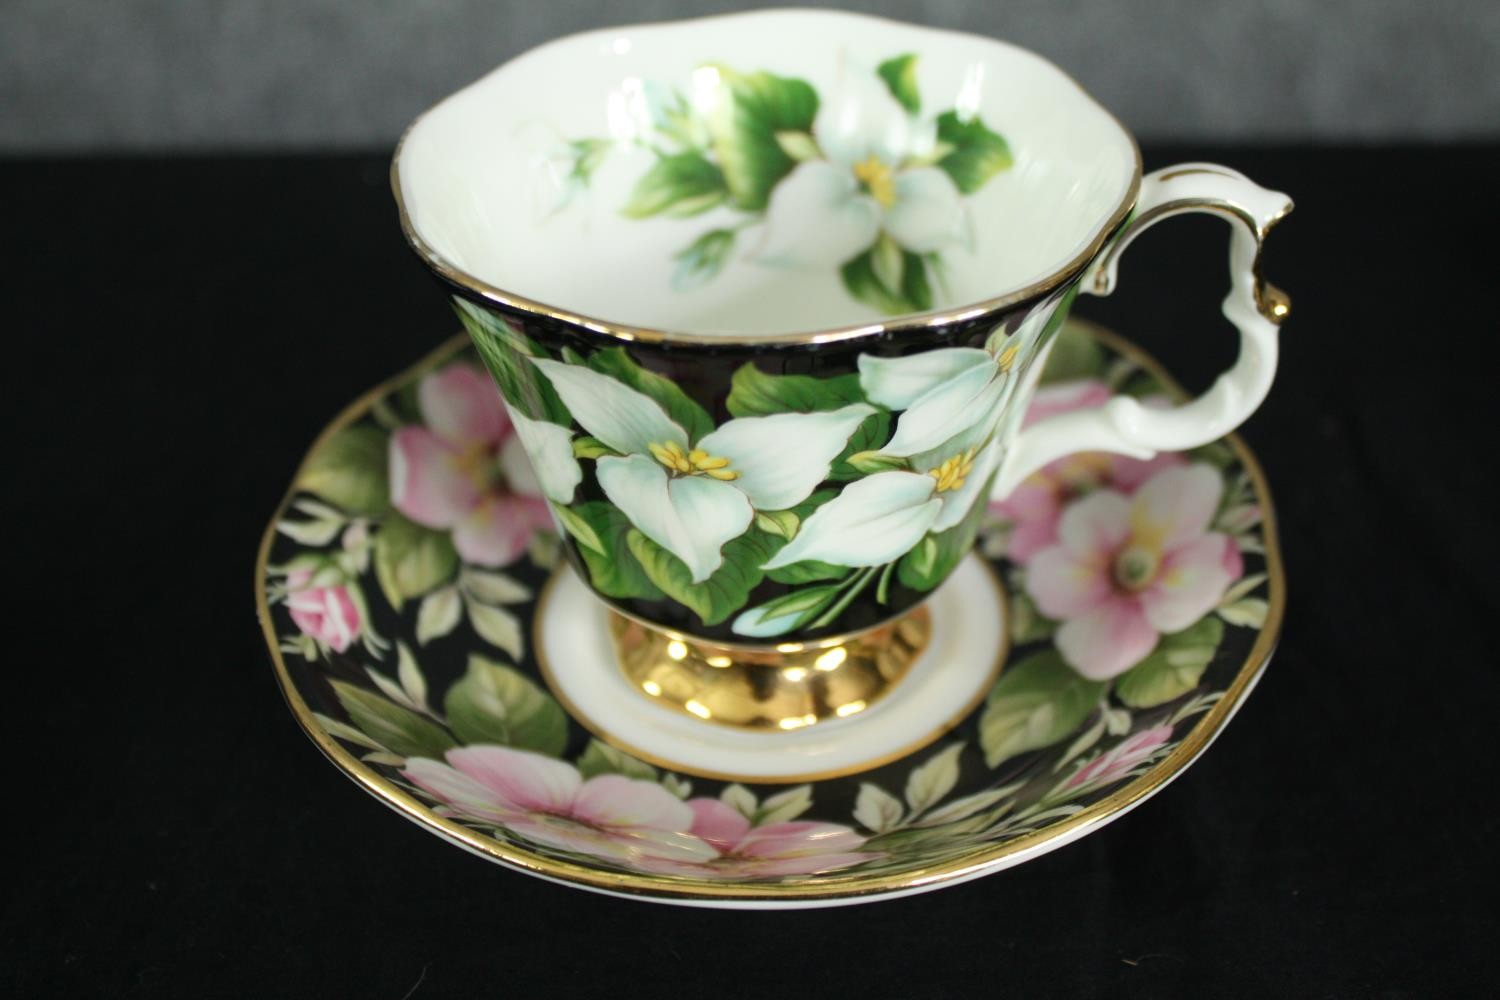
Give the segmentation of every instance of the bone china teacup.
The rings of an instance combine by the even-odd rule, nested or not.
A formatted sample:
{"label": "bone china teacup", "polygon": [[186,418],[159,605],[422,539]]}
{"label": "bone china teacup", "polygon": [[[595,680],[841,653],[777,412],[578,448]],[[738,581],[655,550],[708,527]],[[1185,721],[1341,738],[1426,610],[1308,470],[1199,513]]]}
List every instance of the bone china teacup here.
{"label": "bone china teacup", "polygon": [[[1202,445],[1236,427],[1261,403],[1273,375],[1285,298],[1258,278],[1263,237],[1291,203],[1225,167],[1188,163],[1143,176],[1134,138],[1069,77],[1039,56],[1000,41],[843,13],[785,10],[599,31],[558,40],[516,58],[422,114],[402,139],[392,170],[406,238],[446,288],[499,388],[581,578],[615,610],[649,631],[728,648],[790,649],[863,633],[912,613],[968,552],[987,504],[1049,461],[1081,449],[1139,456]],[[1019,428],[1054,337],[1076,293],[1108,294],[1119,254],[1145,227],[1182,212],[1214,212],[1231,222],[1229,318],[1240,333],[1239,360],[1205,395],[1175,409],[1144,409],[1126,397]]]}

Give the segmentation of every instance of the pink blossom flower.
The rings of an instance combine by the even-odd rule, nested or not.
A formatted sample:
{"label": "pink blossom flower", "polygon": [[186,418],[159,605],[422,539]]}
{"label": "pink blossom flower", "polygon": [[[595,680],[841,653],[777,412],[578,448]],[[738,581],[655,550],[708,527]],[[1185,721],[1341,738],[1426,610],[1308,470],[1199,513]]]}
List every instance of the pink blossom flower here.
{"label": "pink blossom flower", "polygon": [[1170,725],[1163,723],[1153,728],[1136,733],[1084,765],[1063,783],[1060,790],[1072,793],[1095,788],[1121,780],[1170,740],[1173,731]]}
{"label": "pink blossom flower", "polygon": [[718,799],[698,798],[687,802],[695,817],[690,831],[713,848],[717,856],[694,864],[651,859],[643,866],[660,873],[729,879],[760,878],[813,874],[847,867],[880,857],[881,854],[859,851],[867,839],[844,825],[820,822],[797,821],[767,824],[756,828],[738,811]]}
{"label": "pink blossom flower", "polygon": [[418,402],[426,426],[407,426],[393,434],[390,444],[391,501],[402,514],[425,527],[451,531],[455,549],[465,561],[486,566],[503,566],[515,561],[526,551],[535,532],[551,527],[551,516],[510,418],[489,378],[468,364],[457,364],[424,377],[418,385]]}
{"label": "pink blossom flower", "polygon": [[[1056,544],[1058,519],[1064,506],[1071,500],[1105,484],[1128,494],[1161,469],[1185,464],[1185,459],[1177,453],[1163,453],[1144,461],[1114,454],[1085,452],[1068,455],[1049,464],[1023,481],[1005,499],[991,503],[990,510],[1012,524],[1006,555],[1015,562],[1025,565],[1040,550]],[[1080,379],[1040,388],[1027,412],[1022,426],[1028,426],[1048,417],[1101,405],[1113,395],[1106,384],[1096,379]]]}
{"label": "pink blossom flower", "polygon": [[692,809],[657,784],[613,774],[585,779],[568,763],[536,753],[497,746],[477,745],[447,751],[444,762],[422,758],[409,759],[402,774],[444,803],[442,815],[502,827],[532,842],[568,851],[583,853],[638,867],[646,858],[693,862],[713,859],[716,850],[689,832],[695,818]]}
{"label": "pink blossom flower", "polygon": [[1222,480],[1212,466],[1199,464],[1160,471],[1130,497],[1112,488],[1099,489],[1067,506],[1057,524],[1058,543],[1035,554],[1028,568],[1026,587],[1042,614],[1063,621],[1054,641],[1065,660],[1087,678],[1105,680],[1126,671],[1152,652],[1161,634],[1182,631],[1209,612],[1243,570],[1240,554],[1231,537],[1207,530],[1222,493]]}
{"label": "pink blossom flower", "polygon": [[302,632],[325,644],[341,654],[360,636],[363,621],[358,607],[345,586],[308,587],[313,574],[311,569],[302,568],[288,573],[286,580],[288,590],[287,605],[292,620]]}

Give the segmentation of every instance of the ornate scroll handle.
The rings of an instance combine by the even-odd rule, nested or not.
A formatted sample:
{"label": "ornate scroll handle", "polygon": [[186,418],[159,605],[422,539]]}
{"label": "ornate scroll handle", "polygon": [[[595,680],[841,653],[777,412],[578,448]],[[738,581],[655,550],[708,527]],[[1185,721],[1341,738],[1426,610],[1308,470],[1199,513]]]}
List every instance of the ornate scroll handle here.
{"label": "ornate scroll handle", "polygon": [[1057,458],[1079,451],[1108,451],[1145,459],[1159,452],[1191,449],[1215,440],[1239,426],[1263,402],[1277,367],[1277,329],[1291,309],[1287,296],[1260,277],[1260,257],[1267,232],[1293,208],[1287,195],[1260,187],[1238,172],[1214,164],[1183,164],[1157,171],[1144,177],[1135,214],[1083,275],[1081,291],[1100,296],[1113,292],[1119,256],[1140,233],[1163,219],[1192,211],[1224,216],[1232,225],[1229,253],[1231,288],[1222,310],[1240,334],[1239,359],[1208,391],[1190,402],[1168,409],[1147,408],[1128,396],[1115,396],[1099,407],[1053,416],[1018,433],[997,479],[993,497],[1002,498],[1029,475]]}

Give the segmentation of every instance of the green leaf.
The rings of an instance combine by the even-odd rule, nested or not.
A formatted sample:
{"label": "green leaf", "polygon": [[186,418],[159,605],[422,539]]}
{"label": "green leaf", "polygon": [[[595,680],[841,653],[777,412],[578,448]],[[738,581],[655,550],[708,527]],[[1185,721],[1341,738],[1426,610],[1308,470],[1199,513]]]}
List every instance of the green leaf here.
{"label": "green leaf", "polygon": [[[844,481],[860,478],[869,473],[870,457],[877,448],[884,445],[889,439],[891,416],[885,408],[880,408],[862,422],[851,437],[844,450],[831,466],[829,480]],[[884,457],[876,471],[907,467],[907,460]],[[854,462],[860,455],[866,456],[864,469]]]}
{"label": "green leaf", "polygon": [[988,489],[982,491],[962,521],[953,527],[938,534],[929,534],[900,560],[897,567],[897,577],[904,586],[921,591],[931,590],[943,581],[971,549],[977,531],[984,518],[987,506],[983,501]]}
{"label": "green leaf", "polygon": [[692,582],[691,573],[683,562],[634,528],[627,533],[627,546],[649,579],[668,596],[693,610],[707,626],[717,625],[744,606],[751,591],[762,581],[764,573],[758,568],[785,542],[752,528],[744,534],[726,543],[722,549],[723,563],[709,578],[699,583]]}
{"label": "green leaf", "polygon": [[877,72],[885,82],[893,97],[911,114],[916,115],[920,109],[920,99],[916,79],[916,66],[917,58],[915,54],[903,54],[882,62],[877,68]]}
{"label": "green leaf", "polygon": [[900,823],[904,815],[904,808],[899,800],[873,783],[866,782],[861,784],[852,818],[874,833],[882,833],[896,828]]}
{"label": "green leaf", "polygon": [[654,767],[624,752],[597,739],[592,739],[582,755],[576,761],[577,768],[585,779],[604,774],[617,774],[636,780],[658,781],[658,772]]}
{"label": "green leaf", "polygon": [[687,396],[677,384],[665,377],[646,370],[631,359],[623,347],[612,347],[594,353],[588,359],[588,365],[592,370],[612,377],[656,401],[672,419],[682,427],[693,442],[714,429],[713,421],[704,408]]}
{"label": "green leaf", "polygon": [[948,111],[938,117],[938,141],[951,145],[953,150],[937,162],[937,166],[947,172],[962,193],[971,194],[977,191],[997,173],[1010,167],[1013,161],[1008,145],[1002,137],[988,129],[978,116],[963,121],[955,111]]}
{"label": "green leaf", "polygon": [[920,813],[944,798],[956,785],[960,772],[958,760],[965,743],[957,742],[944,748],[910,773],[905,790],[905,797],[913,815]]}
{"label": "green leaf", "polygon": [[1211,614],[1181,632],[1163,636],[1151,654],[1116,680],[1115,693],[1122,703],[1134,708],[1151,708],[1171,701],[1195,689],[1223,639],[1224,624]]}
{"label": "green leaf", "polygon": [[451,736],[434,722],[371,691],[340,680],[332,680],[331,684],[339,701],[354,723],[364,734],[384,748],[402,756],[441,759],[445,751],[454,747],[455,743]]}
{"label": "green leaf", "polygon": [[374,542],[373,559],[377,578],[388,601],[394,609],[399,610],[406,599],[422,596],[452,578],[458,567],[459,559],[448,534],[418,525],[392,510],[382,521]]}
{"label": "green leaf", "polygon": [[591,181],[593,175],[602,164],[613,145],[612,140],[594,139],[580,139],[571,141],[568,146],[573,156],[572,178],[585,186]]}
{"label": "green leaf", "polygon": [[795,535],[800,525],[800,517],[793,511],[787,510],[779,511],[758,511],[755,516],[755,524],[760,530],[790,541]]}
{"label": "green leaf", "polygon": [[601,556],[608,555],[608,550],[597,532],[586,517],[569,507],[562,505],[554,505],[554,510],[566,530],[582,546]]}
{"label": "green leaf", "polygon": [[841,588],[833,584],[796,590],[781,596],[753,609],[761,612],[761,621],[797,614],[802,616],[799,620],[788,627],[787,631],[800,627],[831,602],[839,593]]}
{"label": "green leaf", "polygon": [[813,560],[806,560],[767,571],[766,576],[776,582],[793,585],[826,580],[836,580],[843,579],[851,572],[851,568]]}
{"label": "green leaf", "polygon": [[835,410],[854,403],[866,402],[856,372],[827,379],[804,375],[771,375],[762,371],[752,362],[746,362],[737,369],[731,379],[731,390],[725,405],[733,417],[747,417],[792,412],[803,413]]}
{"label": "green leaf", "polygon": [[766,207],[772,187],[793,168],[796,162],[777,141],[778,132],[810,132],[819,105],[816,91],[804,81],[761,72],[746,74],[719,66],[720,79],[727,89],[728,99],[719,102],[709,122],[714,148],[730,196],[737,207],[746,212],[760,212]]}
{"label": "green leaf", "polygon": [[1083,723],[1104,694],[1107,685],[1081,676],[1065,663],[1057,651],[1049,648],[1006,668],[990,693],[979,724],[979,742],[988,766],[994,768],[1019,754],[1051,745],[1067,737]]}
{"label": "green leaf", "polygon": [[[632,529],[629,520],[614,505],[604,501],[591,501],[566,508],[557,507],[565,526],[580,542],[579,552],[587,566],[593,586],[606,596],[621,599],[657,600],[664,594],[649,578],[632,553],[627,542],[627,535]],[[587,536],[598,543],[598,548],[584,540]]]}
{"label": "green leaf", "polygon": [[573,453],[576,458],[591,460],[606,456],[615,456],[619,454],[592,436],[581,436],[573,440]]}
{"label": "green leaf", "polygon": [[494,662],[477,655],[470,655],[465,674],[448,689],[444,703],[447,720],[455,735],[466,744],[495,744],[533,751],[555,757],[561,754],[567,743],[567,721],[564,712],[555,700],[531,680],[510,666]]}
{"label": "green leaf", "polygon": [[1042,385],[1098,376],[1103,372],[1105,357],[1102,346],[1081,326],[1065,323],[1059,332],[1049,354],[1041,379]]}
{"label": "green leaf", "polygon": [[728,229],[718,229],[707,232],[673,257],[679,263],[671,279],[673,290],[688,291],[702,286],[717,276],[731,253],[736,239],[736,231]]}
{"label": "green leaf", "polygon": [[697,151],[660,156],[648,173],[641,177],[621,211],[627,218],[640,219],[662,214],[680,218],[702,213],[722,202],[728,193],[721,170]]}
{"label": "green leaf", "polygon": [[1055,622],[1041,615],[1032,598],[1024,590],[1012,590],[1010,608],[1011,615],[1010,622],[1011,640],[1017,644],[1035,641],[1050,637],[1056,630],[1057,626]]}
{"label": "green leaf", "polygon": [[919,254],[901,250],[902,263],[900,285],[891,285],[881,278],[875,262],[875,246],[841,266],[841,277],[848,293],[886,315],[925,311],[932,308],[933,298],[926,272],[927,264]]}
{"label": "green leaf", "polygon": [[802,131],[781,131],[774,134],[778,144],[785,153],[795,161],[804,161],[822,158],[822,152],[814,139],[809,133]]}
{"label": "green leaf", "polygon": [[878,237],[870,252],[872,270],[875,277],[884,288],[893,290],[901,287],[904,275],[905,261],[901,248],[889,234],[882,232]]}
{"label": "green leaf", "polygon": [[475,346],[478,355],[496,382],[502,395],[509,404],[529,418],[545,420],[567,426],[572,424],[571,416],[550,382],[541,377],[529,359],[535,357],[547,357],[546,353],[497,314],[455,296],[455,309]]}
{"label": "green leaf", "polygon": [[325,441],[312,455],[298,480],[297,486],[353,514],[378,514],[389,506],[387,471],[389,444],[388,434],[374,425],[362,424],[341,429]]}

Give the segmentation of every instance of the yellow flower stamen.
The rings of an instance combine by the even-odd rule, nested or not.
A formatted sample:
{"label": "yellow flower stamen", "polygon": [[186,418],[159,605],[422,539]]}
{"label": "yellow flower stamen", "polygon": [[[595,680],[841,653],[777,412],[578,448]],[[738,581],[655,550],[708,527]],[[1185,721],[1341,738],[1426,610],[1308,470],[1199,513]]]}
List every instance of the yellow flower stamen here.
{"label": "yellow flower stamen", "polygon": [[731,481],[739,478],[739,473],[730,469],[728,458],[711,455],[701,449],[693,449],[690,453],[677,443],[669,441],[664,443],[650,443],[648,448],[654,458],[669,470],[683,476],[705,475],[720,481]]}
{"label": "yellow flower stamen", "polygon": [[864,160],[855,164],[852,169],[856,178],[882,207],[889,208],[896,202],[895,176],[892,168],[873,153]]}
{"label": "yellow flower stamen", "polygon": [[1001,352],[996,359],[997,365],[1002,372],[1009,372],[1014,364],[1019,352],[1019,344],[1012,343]]}
{"label": "yellow flower stamen", "polygon": [[937,481],[936,492],[940,493],[958,490],[964,485],[966,477],[972,472],[975,454],[975,449],[971,448],[947,459],[939,466],[927,472]]}

